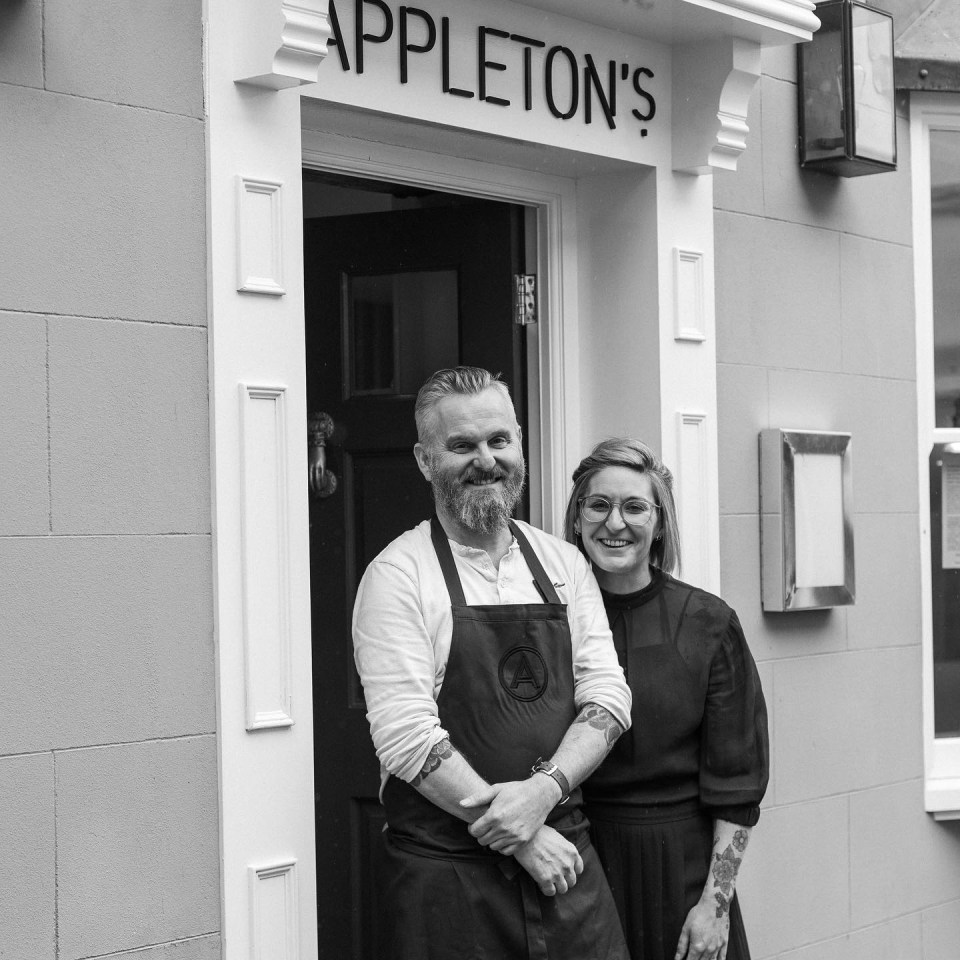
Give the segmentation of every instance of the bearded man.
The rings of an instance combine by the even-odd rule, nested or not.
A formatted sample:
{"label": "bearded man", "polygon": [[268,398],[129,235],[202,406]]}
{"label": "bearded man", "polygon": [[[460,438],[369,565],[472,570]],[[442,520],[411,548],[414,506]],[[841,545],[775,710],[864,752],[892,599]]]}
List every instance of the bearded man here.
{"label": "bearded man", "polygon": [[369,565],[358,590],[353,626],[355,655],[382,774],[381,798],[386,814],[381,960],[628,960],[616,912],[580,808],[579,783],[596,768],[630,720],[630,694],[616,657],[599,591],[584,558],[574,547],[511,517],[526,478],[520,431],[507,387],[485,369],[460,367],[438,371],[422,386],[415,405],[419,438],[413,453],[433,492],[437,515],[397,538]]}

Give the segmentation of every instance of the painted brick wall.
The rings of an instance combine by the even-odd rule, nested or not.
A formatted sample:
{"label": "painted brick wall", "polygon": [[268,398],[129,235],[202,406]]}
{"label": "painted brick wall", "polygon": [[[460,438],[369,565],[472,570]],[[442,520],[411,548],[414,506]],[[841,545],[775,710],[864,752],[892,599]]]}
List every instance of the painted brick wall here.
{"label": "painted brick wall", "polygon": [[[794,51],[768,50],[751,106],[749,146],[737,173],[715,176],[722,583],[724,596],[737,609],[759,665],[770,711],[773,770],[764,810],[745,863],[740,889],[754,960],[956,960],[960,923],[960,824],[936,823],[923,811],[916,437],[916,388],[908,137],[905,117],[898,123],[899,171],[849,180],[800,172],[796,157],[796,96]],[[767,426],[851,431],[852,435],[857,605],[826,612],[763,615],[760,603],[757,433]]]}
{"label": "painted brick wall", "polygon": [[71,960],[104,956],[142,960],[213,960],[220,955],[216,737],[211,585],[201,0],[10,0],[0,5],[0,388],[0,646],[0,959]]}

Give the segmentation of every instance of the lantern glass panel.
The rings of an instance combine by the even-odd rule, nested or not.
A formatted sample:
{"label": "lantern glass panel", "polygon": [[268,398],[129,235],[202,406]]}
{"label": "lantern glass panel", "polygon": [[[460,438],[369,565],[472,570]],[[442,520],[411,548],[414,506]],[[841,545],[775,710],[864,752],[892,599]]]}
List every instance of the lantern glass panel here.
{"label": "lantern glass panel", "polygon": [[846,145],[842,124],[843,88],[842,61],[842,5],[818,6],[817,13],[822,25],[811,42],[800,47],[801,58],[802,120],[801,130],[803,135],[801,155],[805,162],[844,157]]}
{"label": "lantern glass panel", "polygon": [[892,21],[889,16],[854,4],[852,11],[853,83],[855,109],[854,152],[857,157],[893,164],[896,159],[894,90],[894,65],[892,57]]}

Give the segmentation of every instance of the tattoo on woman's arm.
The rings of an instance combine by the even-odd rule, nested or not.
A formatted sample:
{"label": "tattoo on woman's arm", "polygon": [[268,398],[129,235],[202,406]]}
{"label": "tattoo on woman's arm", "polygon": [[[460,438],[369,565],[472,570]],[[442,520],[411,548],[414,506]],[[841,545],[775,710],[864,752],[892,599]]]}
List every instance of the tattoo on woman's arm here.
{"label": "tattoo on woman's arm", "polygon": [[717,903],[716,917],[720,918],[729,913],[730,905],[733,896],[735,883],[742,858],[737,852],[741,853],[745,848],[748,835],[745,831],[737,831],[732,841],[721,854],[714,854],[711,871],[713,876],[713,884],[716,889],[714,896]]}
{"label": "tattoo on woman's arm", "polygon": [[622,733],[623,730],[618,722],[605,708],[593,703],[587,703],[575,718],[575,723],[587,723],[592,727],[602,732],[608,745],[612,745]]}
{"label": "tattoo on woman's arm", "polygon": [[448,759],[454,754],[455,750],[448,738],[444,738],[433,746],[429,752],[428,756],[421,770],[411,782],[414,787],[419,785],[433,772],[438,768],[443,760]]}
{"label": "tattoo on woman's arm", "polygon": [[750,833],[748,829],[741,828],[736,830],[732,839],[732,845],[738,852],[743,853],[745,850],[749,841]]}

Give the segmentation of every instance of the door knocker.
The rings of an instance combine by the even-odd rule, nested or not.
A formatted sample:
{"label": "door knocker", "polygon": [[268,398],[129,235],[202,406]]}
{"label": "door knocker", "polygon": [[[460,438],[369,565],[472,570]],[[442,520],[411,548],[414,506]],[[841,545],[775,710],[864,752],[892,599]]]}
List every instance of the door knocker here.
{"label": "door knocker", "polygon": [[313,415],[308,421],[308,477],[310,494],[325,499],[337,490],[337,478],[334,473],[326,468],[326,442],[331,436],[335,427],[333,419],[326,413],[319,412]]}

